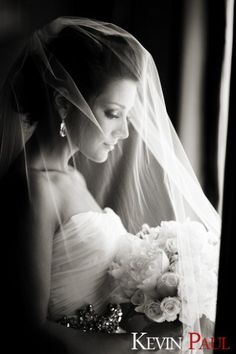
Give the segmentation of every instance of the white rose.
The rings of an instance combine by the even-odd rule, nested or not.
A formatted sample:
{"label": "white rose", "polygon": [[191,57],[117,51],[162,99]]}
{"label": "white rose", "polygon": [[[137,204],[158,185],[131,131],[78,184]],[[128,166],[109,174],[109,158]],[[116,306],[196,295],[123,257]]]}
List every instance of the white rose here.
{"label": "white rose", "polygon": [[[163,250],[160,249],[156,259],[151,262],[150,263],[148,268],[145,273],[145,276],[142,276],[142,283],[140,283],[140,287],[146,291],[150,291],[149,292],[154,290],[156,293],[156,287],[157,281],[161,275],[167,271],[169,267],[169,262],[168,258]],[[140,278],[142,274],[142,270],[140,273]]]}
{"label": "white rose", "polygon": [[162,273],[167,271],[169,266],[169,261],[167,256],[163,250],[159,249],[158,249],[155,254],[155,258],[150,259],[148,254],[138,256],[132,259],[131,258],[130,267],[130,275],[136,282],[140,284],[144,282],[149,279],[152,279],[154,282],[152,286],[155,286],[155,283]]}
{"label": "white rose", "polygon": [[146,316],[150,319],[155,322],[163,322],[165,319],[164,315],[163,317],[163,312],[160,307],[160,302],[158,301],[150,300],[145,304],[144,308],[144,312]]}
{"label": "white rose", "polygon": [[148,257],[150,259],[154,259],[156,258],[158,254],[161,249],[161,248],[158,247],[158,244],[156,240],[155,240],[151,242],[150,242],[146,248],[145,253]]}
{"label": "white rose", "polygon": [[177,295],[177,291],[179,280],[179,278],[177,274],[171,272],[167,272],[163,274],[162,275],[159,279],[158,278],[156,289],[157,289],[157,293],[159,298],[163,298],[172,296],[172,297]]}
{"label": "white rose", "polygon": [[172,253],[176,253],[178,250],[177,243],[177,239],[172,237],[170,239],[169,237],[166,241],[165,247],[168,252]]}
{"label": "white rose", "polygon": [[149,267],[150,263],[149,259],[145,255],[141,255],[140,253],[140,255],[133,257],[130,262],[130,266],[133,271],[145,270],[146,269]]}
{"label": "white rose", "polygon": [[178,261],[179,257],[179,255],[177,254],[175,254],[171,256],[170,259],[170,263]]}
{"label": "white rose", "polygon": [[143,304],[145,300],[145,296],[144,292],[140,289],[137,289],[131,298],[131,303],[134,305],[141,305]]}
{"label": "white rose", "polygon": [[119,280],[120,284],[120,285],[124,290],[125,291],[130,291],[130,290],[134,292],[135,289],[136,291],[137,286],[137,282],[127,273],[125,274],[124,274],[122,278]]}
{"label": "white rose", "polygon": [[172,262],[169,266],[169,271],[173,273],[178,273],[176,274],[180,273],[180,268],[179,261],[174,261],[176,262]]}
{"label": "white rose", "polygon": [[181,304],[180,300],[176,297],[166,297],[161,301],[160,306],[161,311],[162,311],[165,318],[168,322],[176,320],[177,316],[180,312],[181,308]]}
{"label": "white rose", "polygon": [[150,266],[151,268],[150,260],[145,256],[140,256],[142,255],[135,257],[130,261],[130,276],[138,283],[142,283],[143,280],[148,277],[148,273],[150,272]]}

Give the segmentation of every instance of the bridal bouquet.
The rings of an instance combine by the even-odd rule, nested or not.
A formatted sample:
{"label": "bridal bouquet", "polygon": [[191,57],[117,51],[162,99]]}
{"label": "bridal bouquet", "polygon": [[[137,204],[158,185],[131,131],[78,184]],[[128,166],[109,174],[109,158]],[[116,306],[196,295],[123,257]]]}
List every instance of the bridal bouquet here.
{"label": "bridal bouquet", "polygon": [[200,319],[203,314],[214,321],[216,300],[217,280],[217,246],[218,242],[211,233],[207,231],[201,223],[188,220],[182,223],[174,221],[163,222],[158,226],[154,228],[145,224],[137,235],[127,234],[124,242],[110,267],[109,272],[113,280],[115,287],[111,300],[116,303],[131,303],[135,311],[145,314],[148,319],[156,322],[173,321],[178,318],[182,323],[191,325],[196,319]]}

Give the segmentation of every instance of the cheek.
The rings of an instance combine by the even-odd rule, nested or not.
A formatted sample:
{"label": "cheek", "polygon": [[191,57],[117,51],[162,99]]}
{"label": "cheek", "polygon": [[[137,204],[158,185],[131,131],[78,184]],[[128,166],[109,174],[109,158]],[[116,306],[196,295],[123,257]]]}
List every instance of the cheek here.
{"label": "cheek", "polygon": [[103,131],[105,136],[109,136],[116,127],[116,122],[118,121],[114,119],[110,119],[106,118],[107,119],[104,119],[101,125],[102,131]]}
{"label": "cheek", "polygon": [[[76,112],[71,118],[68,122],[68,128],[72,146],[79,149],[85,156],[92,160],[97,158],[99,154],[103,154],[103,144],[105,139],[104,136],[97,126],[87,117],[83,115],[80,115]],[[109,128],[107,123],[109,123],[107,119],[103,118],[101,114],[96,118],[101,127],[105,134],[108,132]]]}
{"label": "cheek", "polygon": [[99,129],[93,122],[89,121],[89,123],[88,121],[84,127],[83,127],[80,141],[81,143],[81,149],[92,152],[97,149],[98,145],[102,143],[104,140],[103,134],[101,133]]}
{"label": "cheek", "polygon": [[[102,130],[102,132],[98,129],[98,134],[100,134],[102,138],[103,137],[109,135],[109,134],[112,130],[112,126],[114,125],[114,120],[108,119],[109,118],[105,115],[104,110],[98,107],[96,107],[92,109],[94,116]],[[104,135],[102,134],[103,131]]]}
{"label": "cheek", "polygon": [[97,163],[101,163],[106,161],[108,157],[108,151],[104,144],[104,137],[100,132],[98,128],[94,125],[92,129],[91,127],[90,129],[85,131],[81,138],[80,145],[79,149],[82,154],[90,160],[95,162]]}
{"label": "cheek", "polygon": [[83,123],[80,127],[80,131],[76,141],[79,149],[82,154],[90,160],[99,163],[105,162],[108,158],[109,150],[105,147],[104,143],[105,143],[113,128],[114,122],[113,120],[110,120],[100,114],[99,116],[97,113],[96,119],[102,130],[103,134],[100,130],[89,118],[85,117]]}

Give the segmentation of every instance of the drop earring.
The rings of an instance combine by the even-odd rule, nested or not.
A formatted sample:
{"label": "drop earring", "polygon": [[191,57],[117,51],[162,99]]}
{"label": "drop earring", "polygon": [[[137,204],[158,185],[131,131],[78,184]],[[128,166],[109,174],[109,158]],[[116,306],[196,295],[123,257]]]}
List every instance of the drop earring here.
{"label": "drop earring", "polygon": [[65,122],[63,119],[60,125],[60,132],[59,132],[61,137],[65,137],[66,135],[66,127]]}
{"label": "drop earring", "polygon": [[60,129],[59,133],[61,137],[65,137],[67,134],[65,121],[66,117],[66,113],[65,109],[62,109],[60,113],[61,119]]}

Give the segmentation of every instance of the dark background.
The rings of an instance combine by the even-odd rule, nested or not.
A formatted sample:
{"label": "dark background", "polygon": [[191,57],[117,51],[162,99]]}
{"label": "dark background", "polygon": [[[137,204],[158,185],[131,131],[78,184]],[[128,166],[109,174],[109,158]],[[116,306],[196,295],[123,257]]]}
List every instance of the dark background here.
{"label": "dark background", "polygon": [[[131,32],[153,56],[158,68],[168,112],[178,133],[181,119],[179,114],[180,98],[180,84],[183,72],[182,62],[183,56],[183,41],[186,29],[184,25],[188,19],[189,14],[187,9],[198,2],[202,4],[204,16],[205,60],[203,64],[204,77],[201,91],[202,101],[202,116],[203,135],[201,155],[203,178],[202,183],[205,193],[215,207],[217,207],[219,198],[217,175],[217,135],[219,111],[219,92],[223,57],[226,14],[225,10],[226,0],[176,0],[136,1],[132,0],[88,1],[73,0],[68,2],[68,10],[57,9],[58,15],[69,15],[90,17],[114,23]],[[233,288],[235,276],[234,271],[235,267],[234,260],[235,243],[234,220],[236,220],[236,193],[235,189],[236,175],[235,169],[236,135],[233,125],[235,118],[235,101],[234,97],[235,85],[235,36],[234,39],[229,114],[229,124],[227,144],[226,163],[224,189],[223,212],[218,298],[216,329],[216,336],[228,336],[232,352],[234,352],[236,336],[233,332],[235,319],[234,311],[235,305]],[[36,28],[56,16],[53,12],[54,0],[29,1],[0,0],[0,16],[6,8],[16,10],[16,4],[25,5],[29,10],[29,17]],[[3,22],[1,17],[0,30],[0,44],[5,49],[11,46],[11,32],[5,34]],[[5,58],[0,57],[0,64],[1,68],[9,62],[8,57],[11,58],[11,47]],[[29,27],[30,32],[32,23],[20,22],[20,26]],[[17,53],[17,46],[13,45],[12,50]],[[14,19],[14,27],[17,28],[17,19]],[[48,18],[46,15],[45,8],[47,8]]]}

